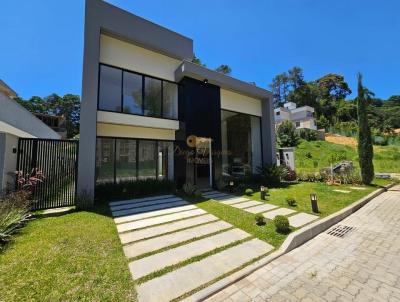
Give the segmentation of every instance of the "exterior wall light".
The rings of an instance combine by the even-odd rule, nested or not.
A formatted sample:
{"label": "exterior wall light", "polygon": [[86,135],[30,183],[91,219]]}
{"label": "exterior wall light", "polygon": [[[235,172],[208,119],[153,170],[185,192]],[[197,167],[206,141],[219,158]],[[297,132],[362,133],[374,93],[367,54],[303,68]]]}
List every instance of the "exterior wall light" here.
{"label": "exterior wall light", "polygon": [[208,79],[204,79],[203,81],[206,85],[208,83]]}
{"label": "exterior wall light", "polygon": [[318,213],[319,212],[317,200],[317,195],[315,193],[311,193],[313,194],[310,194],[310,198],[311,202],[312,210],[314,213]]}
{"label": "exterior wall light", "polygon": [[262,200],[266,200],[266,188],[263,186],[261,186],[260,189],[261,194],[261,198]]}

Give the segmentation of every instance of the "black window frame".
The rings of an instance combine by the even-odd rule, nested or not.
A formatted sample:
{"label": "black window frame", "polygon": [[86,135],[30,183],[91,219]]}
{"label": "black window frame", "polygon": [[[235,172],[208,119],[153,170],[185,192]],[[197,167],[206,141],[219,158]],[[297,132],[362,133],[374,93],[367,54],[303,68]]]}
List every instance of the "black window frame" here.
{"label": "black window frame", "polygon": [[[99,63],[98,76],[97,106],[97,110],[99,111],[112,112],[116,113],[132,115],[148,117],[159,118],[178,121],[178,115],[176,118],[164,117],[164,82],[168,82],[177,85],[178,90],[180,85],[180,84],[176,82],[149,75],[115,66],[109,64],[103,63]],[[114,110],[100,109],[99,99],[100,93],[100,83],[101,67],[104,66],[117,69],[122,72],[121,82],[120,111]],[[142,114],[124,112],[123,109],[124,73],[130,73],[138,75],[142,77]],[[160,116],[156,115],[145,115],[144,112],[146,99],[145,96],[145,77],[155,79],[161,81],[161,111]],[[178,95],[177,103],[177,107],[179,103],[179,92]]]}

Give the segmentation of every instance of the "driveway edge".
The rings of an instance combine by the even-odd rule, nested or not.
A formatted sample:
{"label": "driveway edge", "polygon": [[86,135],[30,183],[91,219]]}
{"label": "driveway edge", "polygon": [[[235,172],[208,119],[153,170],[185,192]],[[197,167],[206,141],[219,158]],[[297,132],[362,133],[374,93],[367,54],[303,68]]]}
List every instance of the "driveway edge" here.
{"label": "driveway edge", "polygon": [[183,300],[186,302],[192,302],[203,301],[232,284],[246,277],[252,273],[270,262],[294,249],[308,241],[358,210],[374,198],[396,185],[393,183],[374,191],[343,209],[294,232],[288,236],[278,250],[272,253],[248,266],[236,272],[231,275],[220,280],[210,286],[203,289]]}

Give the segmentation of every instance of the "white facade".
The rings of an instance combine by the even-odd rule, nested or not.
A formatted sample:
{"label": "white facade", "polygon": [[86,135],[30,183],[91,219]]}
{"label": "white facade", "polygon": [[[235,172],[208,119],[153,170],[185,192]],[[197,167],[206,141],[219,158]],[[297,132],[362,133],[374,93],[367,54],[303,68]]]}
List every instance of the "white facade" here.
{"label": "white facade", "polygon": [[285,103],[283,107],[276,108],[274,111],[275,117],[275,124],[277,128],[282,122],[287,120],[292,122],[297,129],[305,128],[314,130],[318,130],[317,129],[316,121],[314,117],[314,108],[309,106],[304,106],[297,108],[296,104],[291,102],[287,102],[289,103]]}

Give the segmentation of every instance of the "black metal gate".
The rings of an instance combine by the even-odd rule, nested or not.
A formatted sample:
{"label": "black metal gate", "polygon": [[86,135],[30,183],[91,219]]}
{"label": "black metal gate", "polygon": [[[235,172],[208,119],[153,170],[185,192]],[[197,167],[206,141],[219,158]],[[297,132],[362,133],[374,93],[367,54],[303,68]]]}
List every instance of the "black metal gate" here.
{"label": "black metal gate", "polygon": [[75,205],[77,172],[77,167],[78,141],[68,140],[41,139],[31,138],[20,138],[18,144],[18,148],[17,171],[22,171],[23,175],[29,173],[36,168],[42,171],[45,177],[43,181],[38,184],[33,193],[33,197],[32,208],[35,210],[59,207]]}

